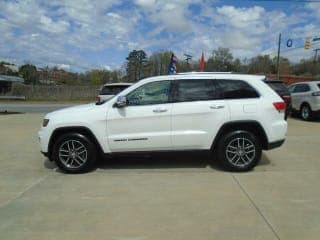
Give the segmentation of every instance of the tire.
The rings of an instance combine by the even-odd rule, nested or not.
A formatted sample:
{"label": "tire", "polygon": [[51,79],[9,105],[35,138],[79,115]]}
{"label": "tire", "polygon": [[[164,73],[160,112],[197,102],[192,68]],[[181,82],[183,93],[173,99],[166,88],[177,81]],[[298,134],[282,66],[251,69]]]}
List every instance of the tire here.
{"label": "tire", "polygon": [[300,109],[300,116],[303,120],[308,121],[312,119],[312,112],[310,106],[307,104],[303,104]]}
{"label": "tire", "polygon": [[82,173],[90,171],[96,161],[96,149],[93,143],[85,136],[81,134],[77,133],[68,133],[59,137],[55,142],[53,148],[52,154],[52,158],[56,163],[61,170],[66,173]]}
{"label": "tire", "polygon": [[219,142],[217,151],[219,163],[221,164],[224,169],[235,172],[239,172],[248,171],[255,167],[261,158],[262,150],[261,144],[258,138],[252,133],[248,131],[242,130],[236,130],[228,133],[221,138]]}

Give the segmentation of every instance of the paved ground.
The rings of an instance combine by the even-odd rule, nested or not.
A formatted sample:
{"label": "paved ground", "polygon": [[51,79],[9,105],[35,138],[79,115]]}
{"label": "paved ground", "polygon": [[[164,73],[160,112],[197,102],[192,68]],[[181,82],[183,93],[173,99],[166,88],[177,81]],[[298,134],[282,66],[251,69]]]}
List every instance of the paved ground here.
{"label": "paved ground", "polygon": [[287,141],[282,148],[264,153],[261,163],[252,172],[237,174],[223,172],[214,165],[209,165],[207,156],[175,156],[163,158],[117,159],[102,162],[96,170],[88,174],[76,175],[65,175],[55,169],[55,165],[47,161],[39,153],[37,133],[43,114],[21,114],[17,115],[0,115],[0,130],[1,134],[0,155],[0,239],[78,239],[110,239],[114,240],[165,239],[246,239],[319,239],[320,233],[320,149],[320,122],[305,122],[289,118],[289,131]]}
{"label": "paved ground", "polygon": [[5,111],[10,112],[34,113],[46,113],[54,111],[59,109],[68,107],[80,104],[84,104],[82,103],[42,103],[22,102],[13,102],[1,101],[0,104],[0,113]]}

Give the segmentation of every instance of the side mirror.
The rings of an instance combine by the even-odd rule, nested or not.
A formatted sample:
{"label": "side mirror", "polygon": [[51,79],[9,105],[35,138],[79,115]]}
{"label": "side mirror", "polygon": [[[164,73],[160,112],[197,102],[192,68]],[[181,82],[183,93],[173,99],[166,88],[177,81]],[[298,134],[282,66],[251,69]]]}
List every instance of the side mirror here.
{"label": "side mirror", "polygon": [[117,99],[116,103],[115,101],[114,107],[121,108],[125,107],[127,104],[127,100],[125,96],[119,96]]}

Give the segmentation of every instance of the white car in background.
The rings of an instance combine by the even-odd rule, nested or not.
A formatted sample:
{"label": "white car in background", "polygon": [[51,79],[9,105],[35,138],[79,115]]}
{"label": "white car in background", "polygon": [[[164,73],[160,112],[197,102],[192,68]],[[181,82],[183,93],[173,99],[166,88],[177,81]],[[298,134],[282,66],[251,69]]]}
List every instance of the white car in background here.
{"label": "white car in background", "polygon": [[99,90],[99,94],[97,97],[97,102],[100,103],[104,101],[109,99],[114,96],[128,87],[132,85],[132,83],[110,83],[112,84],[107,84],[103,85],[101,89]]}
{"label": "white car in background", "polygon": [[295,113],[299,113],[300,117],[304,120],[308,120],[312,119],[312,118],[320,115],[320,81],[314,81],[310,82],[301,82],[290,85],[289,90],[291,94],[292,102],[292,112]]}

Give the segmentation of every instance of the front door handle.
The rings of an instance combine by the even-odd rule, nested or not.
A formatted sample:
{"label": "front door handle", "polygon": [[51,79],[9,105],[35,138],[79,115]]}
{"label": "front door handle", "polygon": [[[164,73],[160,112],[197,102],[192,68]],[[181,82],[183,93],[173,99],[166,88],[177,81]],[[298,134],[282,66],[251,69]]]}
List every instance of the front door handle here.
{"label": "front door handle", "polygon": [[222,109],[226,106],[222,105],[213,105],[209,107],[212,109]]}
{"label": "front door handle", "polygon": [[167,109],[154,109],[153,112],[156,113],[160,113],[167,112]]}

